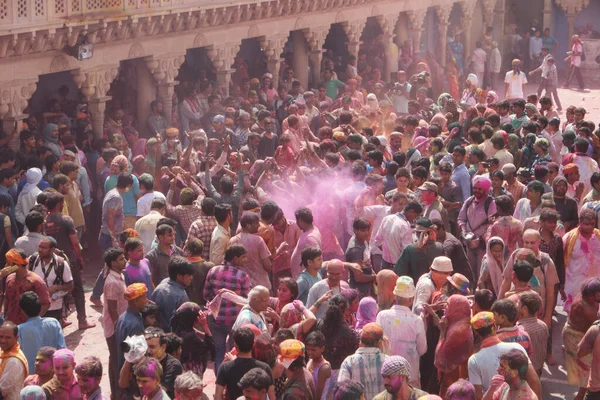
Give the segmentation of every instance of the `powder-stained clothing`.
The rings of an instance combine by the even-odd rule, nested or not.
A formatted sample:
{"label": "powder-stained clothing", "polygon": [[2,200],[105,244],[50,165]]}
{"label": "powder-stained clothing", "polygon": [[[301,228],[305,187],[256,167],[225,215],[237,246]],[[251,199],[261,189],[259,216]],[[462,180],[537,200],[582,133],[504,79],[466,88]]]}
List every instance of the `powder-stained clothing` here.
{"label": "powder-stained clothing", "polygon": [[381,366],[388,356],[384,354],[376,347],[360,347],[354,354],[346,358],[341,365],[338,377],[338,383],[347,380],[352,380],[362,382],[365,387],[365,399],[371,399],[384,389],[381,373]]}

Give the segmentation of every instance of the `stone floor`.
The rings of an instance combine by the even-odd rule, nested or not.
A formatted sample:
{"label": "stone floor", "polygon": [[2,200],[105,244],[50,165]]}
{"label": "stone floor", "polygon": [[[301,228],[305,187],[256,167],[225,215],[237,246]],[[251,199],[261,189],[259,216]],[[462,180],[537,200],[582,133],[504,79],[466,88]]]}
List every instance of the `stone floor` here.
{"label": "stone floor", "polygon": [[[88,355],[95,355],[101,358],[103,365],[108,366],[108,355],[102,329],[98,320],[102,311],[91,307],[88,301],[87,308],[89,319],[99,325],[95,328],[84,331],[78,331],[76,317],[73,313],[68,319],[74,323],[65,329],[66,345],[75,352],[77,361]],[[562,349],[561,331],[567,317],[558,306],[558,314],[554,321],[553,328],[553,351],[555,358],[559,361],[559,365],[549,368],[546,364],[542,378],[544,392],[543,399],[570,399],[574,397],[575,389],[570,387],[566,383],[566,371],[564,367],[564,357]],[[587,89],[583,91],[559,89],[559,94],[564,109],[569,105],[585,107],[588,113],[585,118],[600,123],[600,84],[594,82],[596,89]],[[99,263],[94,261],[102,258],[90,251],[89,256],[90,262],[86,262],[84,273],[85,285],[90,291],[100,268]],[[204,379],[207,386],[205,391],[211,398],[214,393],[214,385],[215,379],[213,371],[209,369],[206,373]],[[105,368],[102,385],[104,392],[109,393],[109,385],[107,373],[107,369]],[[536,85],[528,85],[528,92],[535,92]],[[89,299],[89,292],[85,295]]]}

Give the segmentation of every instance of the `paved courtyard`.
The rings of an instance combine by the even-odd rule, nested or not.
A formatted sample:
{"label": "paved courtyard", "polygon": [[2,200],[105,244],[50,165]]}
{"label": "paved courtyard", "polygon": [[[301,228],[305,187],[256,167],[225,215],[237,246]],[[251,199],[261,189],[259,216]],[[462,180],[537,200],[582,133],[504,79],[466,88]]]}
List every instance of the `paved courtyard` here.
{"label": "paved courtyard", "polygon": [[[77,331],[76,314],[72,313],[69,319],[73,324],[64,330],[68,348],[75,350],[76,360],[81,360],[84,356],[93,355],[100,357],[105,367],[102,385],[104,392],[109,393],[108,371],[106,367],[108,363],[108,354],[105,341],[99,319],[102,311],[91,307],[88,301],[87,309],[90,320],[97,323],[97,327],[86,331]],[[569,387],[566,383],[566,370],[564,366],[564,356],[562,348],[561,332],[567,317],[559,306],[557,309],[558,315],[554,318],[553,327],[553,353],[559,365],[549,368],[546,364],[542,378],[544,392],[543,399],[562,399],[569,400],[573,398],[576,392],[576,388]],[[585,107],[588,112],[586,119],[590,119],[596,122],[600,122],[600,89],[597,89],[600,85],[596,82],[596,89],[587,90],[583,91],[559,89],[559,94],[564,108],[570,105]],[[84,272],[85,285],[88,290],[86,296],[89,300],[89,293],[100,268],[98,262],[90,261],[86,266]],[[211,398],[214,393],[214,385],[215,379],[213,371],[209,369],[205,375],[204,380],[207,385],[205,391]],[[89,260],[98,260],[102,258],[90,251]],[[528,85],[528,93],[535,92],[536,85]],[[560,118],[565,118],[563,112]]]}

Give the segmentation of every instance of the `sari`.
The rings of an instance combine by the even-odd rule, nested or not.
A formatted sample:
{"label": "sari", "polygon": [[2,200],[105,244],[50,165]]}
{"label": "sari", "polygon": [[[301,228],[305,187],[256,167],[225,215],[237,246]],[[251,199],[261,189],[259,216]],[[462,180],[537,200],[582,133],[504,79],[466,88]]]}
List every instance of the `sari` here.
{"label": "sari", "polygon": [[493,256],[491,252],[491,246],[501,243],[504,249],[506,247],[502,238],[494,236],[487,241],[486,248],[486,253],[482,259],[481,272],[477,287],[481,289],[485,288],[494,292],[498,297],[503,278],[503,268],[505,264],[504,259],[504,251],[502,259],[499,263]]}
{"label": "sari", "polygon": [[377,303],[380,311],[390,309],[395,302],[395,298],[393,293],[398,277],[394,271],[386,269],[383,269],[377,273],[376,279],[377,289]]}

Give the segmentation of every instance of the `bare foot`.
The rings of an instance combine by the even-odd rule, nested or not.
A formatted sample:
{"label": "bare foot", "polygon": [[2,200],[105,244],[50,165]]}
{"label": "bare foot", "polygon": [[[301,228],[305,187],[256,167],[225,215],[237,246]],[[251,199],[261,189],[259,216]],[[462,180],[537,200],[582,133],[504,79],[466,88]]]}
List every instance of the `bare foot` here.
{"label": "bare foot", "polygon": [[554,359],[552,354],[548,354],[546,360],[547,364],[551,366],[557,365],[559,363]]}
{"label": "bare foot", "polygon": [[90,302],[92,303],[92,306],[97,307],[103,307],[102,301],[99,299],[94,299],[90,298]]}
{"label": "bare foot", "polygon": [[61,326],[63,329],[73,324],[69,321],[65,319],[62,319],[61,322]]}
{"label": "bare foot", "polygon": [[85,321],[79,323],[79,330],[84,330],[88,329],[93,328],[97,325],[96,324]]}

